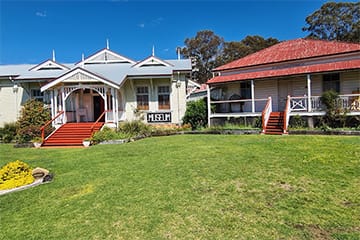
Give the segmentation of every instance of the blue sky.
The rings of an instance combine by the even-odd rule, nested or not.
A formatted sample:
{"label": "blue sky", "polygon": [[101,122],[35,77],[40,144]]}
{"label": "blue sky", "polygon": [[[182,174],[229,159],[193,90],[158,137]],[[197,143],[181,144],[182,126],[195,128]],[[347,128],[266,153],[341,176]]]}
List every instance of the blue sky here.
{"label": "blue sky", "polygon": [[279,0],[273,1],[267,0],[259,1],[229,0],[225,1],[217,0],[177,1],[173,0],[167,1],[111,0],[106,1],[92,0],[21,1],[0,0],[0,64],[40,63],[52,57],[52,50],[55,49],[57,62],[68,63],[80,61],[82,53],[88,56],[107,46],[105,39],[109,39],[110,49],[122,55],[135,60],[141,60],[151,55],[153,44],[155,48],[155,55],[163,59],[176,59],[176,46],[184,46],[184,40],[195,36],[198,31],[205,30],[211,30],[228,41],[239,41],[248,35],[259,35],[266,38],[273,37],[282,40],[286,40],[305,37],[306,33],[301,30],[305,23],[305,17],[319,9],[327,0]]}

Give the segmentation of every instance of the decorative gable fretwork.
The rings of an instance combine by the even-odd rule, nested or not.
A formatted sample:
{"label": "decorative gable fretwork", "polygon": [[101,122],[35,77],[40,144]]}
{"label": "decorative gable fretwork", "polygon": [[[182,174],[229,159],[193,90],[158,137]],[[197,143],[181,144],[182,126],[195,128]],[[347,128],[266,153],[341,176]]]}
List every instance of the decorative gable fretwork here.
{"label": "decorative gable fretwork", "polygon": [[132,60],[116,53],[108,49],[104,49],[94,54],[78,63],[76,64],[78,65],[82,65],[82,64],[86,65],[91,64],[102,64],[121,63],[126,63],[135,64],[135,61]]}
{"label": "decorative gable fretwork", "polygon": [[169,63],[154,56],[151,56],[139,62],[132,67],[151,67],[158,66],[169,67],[173,66],[173,65]]}
{"label": "decorative gable fretwork", "polygon": [[95,82],[104,84],[110,86],[114,88],[119,89],[119,86],[116,84],[101,76],[95,74],[79,67],[72,70],[58,78],[41,87],[42,92],[59,84],[64,82],[65,83],[95,83]]}
{"label": "decorative gable fretwork", "polygon": [[84,72],[78,72],[76,73],[71,76],[69,76],[66,80],[65,78],[63,82],[99,82],[99,80],[98,80],[93,77],[83,73]]}
{"label": "decorative gable fretwork", "polygon": [[50,70],[69,70],[69,68],[52,60],[48,60],[44,62],[40,64],[39,64],[34,67],[30,69],[29,70],[29,71],[33,71]]}

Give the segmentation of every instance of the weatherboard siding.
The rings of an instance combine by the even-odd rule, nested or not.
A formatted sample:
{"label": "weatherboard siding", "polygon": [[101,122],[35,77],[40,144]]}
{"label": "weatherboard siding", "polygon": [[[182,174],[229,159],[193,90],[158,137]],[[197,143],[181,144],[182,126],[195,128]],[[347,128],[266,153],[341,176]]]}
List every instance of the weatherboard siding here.
{"label": "weatherboard siding", "polygon": [[[278,105],[277,106],[278,98],[278,83],[276,79],[271,80],[256,81],[255,84],[255,99],[267,99],[270,95],[272,99],[272,103],[273,111],[277,111]],[[261,101],[257,102],[256,103],[256,112],[261,112],[264,108],[266,104],[266,101]],[[247,110],[249,109],[244,109]]]}
{"label": "weatherboard siding", "polygon": [[360,91],[360,71],[353,71],[351,72],[345,72],[340,74],[340,84],[341,94],[351,94],[356,91]]}

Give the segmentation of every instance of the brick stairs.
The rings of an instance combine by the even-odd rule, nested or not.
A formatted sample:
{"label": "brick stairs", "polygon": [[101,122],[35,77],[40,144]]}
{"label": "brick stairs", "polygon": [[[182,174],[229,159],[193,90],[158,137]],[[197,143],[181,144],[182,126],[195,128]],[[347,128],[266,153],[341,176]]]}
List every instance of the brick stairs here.
{"label": "brick stairs", "polygon": [[276,135],[280,135],[284,134],[283,126],[284,122],[284,113],[282,112],[271,112],[270,115],[266,128],[264,133],[267,134]]}
{"label": "brick stairs", "polygon": [[[46,139],[42,145],[43,147],[52,146],[82,146],[83,139],[91,137],[92,131],[91,133],[91,128],[94,123],[92,122],[86,122],[82,123],[67,123],[63,125],[54,132]],[[103,125],[103,121],[95,124],[94,128],[94,132],[99,131]]]}

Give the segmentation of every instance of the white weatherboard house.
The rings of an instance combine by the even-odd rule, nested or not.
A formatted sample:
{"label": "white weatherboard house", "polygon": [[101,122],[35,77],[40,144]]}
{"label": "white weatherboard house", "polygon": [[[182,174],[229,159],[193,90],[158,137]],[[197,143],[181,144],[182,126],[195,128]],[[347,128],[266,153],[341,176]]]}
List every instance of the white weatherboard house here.
{"label": "white weatherboard house", "polygon": [[315,117],[325,115],[325,111],[320,100],[321,95],[326,91],[333,90],[339,94],[342,107],[348,111],[347,116],[360,116],[360,44],[329,41],[299,39],[282,42],[214,69],[214,77],[208,81],[208,103],[215,107],[209,109],[209,123],[212,124],[233,118],[234,119],[262,117],[263,131],[281,134],[287,132],[289,117],[298,115],[308,119],[310,126]]}
{"label": "white weatherboard house", "polygon": [[16,122],[21,106],[28,98],[36,98],[42,101],[50,107],[53,120],[52,125],[57,128],[66,123],[94,122],[98,120],[111,127],[117,127],[119,122],[139,119],[139,113],[143,116],[146,123],[155,124],[181,124],[186,108],[186,90],[191,71],[191,63],[190,59],[162,60],[153,54],[141,61],[135,61],[112,51],[107,47],[76,63],[70,64],[62,64],[55,61],[55,57],[37,65],[24,64],[18,65],[0,65],[0,126],[7,122]]}

